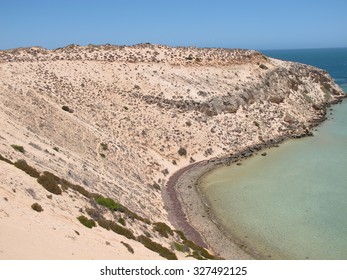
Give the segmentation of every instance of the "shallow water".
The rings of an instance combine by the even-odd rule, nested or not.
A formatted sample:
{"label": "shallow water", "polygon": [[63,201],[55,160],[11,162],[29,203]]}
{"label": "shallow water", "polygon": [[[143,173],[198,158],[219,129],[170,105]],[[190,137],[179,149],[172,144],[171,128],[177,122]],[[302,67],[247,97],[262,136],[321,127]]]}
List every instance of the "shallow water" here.
{"label": "shallow water", "polygon": [[233,237],[239,240],[251,250],[261,254],[263,258],[288,259],[347,259],[347,104],[345,100],[343,104],[333,105],[333,115],[314,132],[315,137],[287,141],[278,147],[267,150],[267,156],[258,155],[243,161],[241,166],[233,165],[216,169],[202,178],[200,182],[201,190],[205,195],[211,207],[212,212]]}

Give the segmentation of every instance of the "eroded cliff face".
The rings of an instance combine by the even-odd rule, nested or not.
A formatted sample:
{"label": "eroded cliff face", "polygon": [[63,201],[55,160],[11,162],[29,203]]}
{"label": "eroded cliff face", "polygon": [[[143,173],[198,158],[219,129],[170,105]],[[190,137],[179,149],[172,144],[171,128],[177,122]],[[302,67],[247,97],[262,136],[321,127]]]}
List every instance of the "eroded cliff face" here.
{"label": "eroded cliff face", "polygon": [[[344,94],[326,72],[307,65],[276,60],[255,51],[242,50],[181,48],[144,44],[129,47],[105,46],[91,46],[83,47],[72,45],[56,50],[48,50],[37,47],[4,51],[0,51],[0,143],[0,154],[13,161],[23,159],[40,171],[49,171],[75,184],[79,184],[90,192],[97,192],[106,197],[111,197],[136,213],[152,221],[162,221],[168,223],[166,210],[161,197],[161,190],[172,173],[191,162],[233,154],[251,145],[261,144],[281,136],[299,136],[307,134],[309,128],[324,116],[326,105],[340,99]],[[152,231],[146,226],[134,226],[130,229],[139,235]],[[26,153],[21,153],[12,148],[13,144],[24,147]],[[160,234],[151,234],[155,240],[161,240]],[[166,245],[170,241],[160,241]]]}

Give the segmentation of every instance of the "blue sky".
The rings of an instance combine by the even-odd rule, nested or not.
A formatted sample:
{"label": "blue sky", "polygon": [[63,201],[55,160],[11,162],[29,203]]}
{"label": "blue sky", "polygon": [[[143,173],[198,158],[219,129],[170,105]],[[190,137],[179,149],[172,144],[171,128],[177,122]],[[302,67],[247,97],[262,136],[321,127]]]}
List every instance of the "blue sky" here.
{"label": "blue sky", "polygon": [[131,45],[146,42],[176,46],[221,47],[231,48],[266,49],[315,48],[330,47],[347,47],[347,0],[341,0],[258,0],[208,0],[100,0],[96,1],[82,0],[0,0],[0,49],[5,49],[30,46],[40,46],[51,49],[60,47],[73,43],[81,45],[94,44],[100,44]]}

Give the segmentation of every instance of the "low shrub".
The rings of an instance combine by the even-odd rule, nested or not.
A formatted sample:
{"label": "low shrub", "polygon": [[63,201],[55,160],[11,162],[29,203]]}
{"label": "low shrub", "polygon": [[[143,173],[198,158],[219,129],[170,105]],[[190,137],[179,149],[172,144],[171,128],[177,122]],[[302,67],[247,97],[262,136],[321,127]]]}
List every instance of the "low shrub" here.
{"label": "low shrub", "polygon": [[121,205],[117,203],[112,199],[110,198],[106,198],[102,196],[99,196],[95,198],[95,201],[99,204],[104,206],[112,211],[117,211],[121,209]]}
{"label": "low shrub", "polygon": [[120,217],[118,220],[118,224],[119,223],[124,226],[126,225],[126,222],[124,218]]}
{"label": "low shrub", "polygon": [[40,176],[40,173],[34,168],[28,165],[26,161],[24,160],[19,160],[15,162],[14,165],[15,166],[23,171],[32,177],[37,178]]}
{"label": "low shrub", "polygon": [[64,187],[68,189],[69,188],[75,191],[88,198],[92,198],[94,194],[89,192],[83,187],[79,185],[73,184],[69,182],[64,179],[61,179],[60,182]]}
{"label": "low shrub", "polygon": [[102,150],[107,151],[108,150],[108,146],[107,143],[100,143]]}
{"label": "low shrub", "polygon": [[62,109],[67,112],[72,113],[73,113],[73,110],[67,106],[65,105],[61,107],[63,108]]}
{"label": "low shrub", "polygon": [[8,159],[4,157],[0,154],[0,160],[1,160],[7,163],[12,164],[13,164],[12,161],[11,161]]}
{"label": "low shrub", "polygon": [[110,221],[110,230],[114,231],[116,233],[124,236],[130,239],[136,240],[136,238],[132,232],[128,229],[124,227],[119,225],[116,223],[112,221]]}
{"label": "low shrub", "polygon": [[25,150],[23,146],[21,146],[13,144],[13,145],[10,146],[13,148],[13,149],[22,153],[25,153]]}
{"label": "low shrub", "polygon": [[101,219],[103,217],[99,210],[98,210],[94,208],[87,208],[85,209],[87,213],[92,219],[97,221]]}
{"label": "low shrub", "polygon": [[262,64],[260,64],[259,67],[264,70],[268,69],[268,67],[266,65]]}
{"label": "low shrub", "polygon": [[43,174],[38,177],[37,181],[48,191],[52,193],[57,195],[61,195],[62,193],[62,189],[58,186],[59,178],[53,174],[47,171],[46,170]]}
{"label": "low shrub", "polygon": [[183,244],[177,242],[173,242],[172,246],[173,248],[174,249],[180,252],[186,253],[191,251],[190,250],[189,247]]}
{"label": "low shrub", "polygon": [[97,227],[96,226],[96,224],[94,220],[90,219],[89,219],[86,217],[82,215],[76,218],[80,221],[80,223],[89,228]]}
{"label": "low shrub", "polygon": [[172,230],[169,226],[164,223],[160,222],[156,222],[158,223],[154,223],[154,230],[155,230],[162,236],[168,238],[170,234],[171,236],[173,235],[173,231]]}
{"label": "low shrub", "polygon": [[104,218],[102,218],[97,221],[99,225],[100,226],[105,229],[108,230],[112,229],[111,228],[111,222],[113,222]]}
{"label": "low shrub", "polygon": [[121,240],[121,244],[123,244],[127,249],[130,253],[134,254],[134,250],[129,244],[122,241]]}
{"label": "low shrub", "polygon": [[31,205],[31,208],[36,211],[38,212],[42,212],[43,210],[42,206],[37,203],[35,203]]}
{"label": "low shrub", "polygon": [[198,245],[197,245],[193,242],[189,240],[186,240],[182,243],[187,246],[193,250],[195,251],[195,253],[204,258],[209,259],[215,259],[215,257],[209,253],[206,249]]}
{"label": "low shrub", "polygon": [[178,154],[181,156],[186,156],[187,154],[187,150],[185,148],[181,147],[180,148],[178,151]]}
{"label": "low shrub", "polygon": [[183,232],[179,230],[174,230],[174,231],[181,239],[181,240],[185,241],[183,240],[187,240],[187,239]]}
{"label": "low shrub", "polygon": [[161,256],[169,260],[177,260],[177,256],[172,252],[168,249],[164,247],[160,244],[153,241],[147,237],[146,237],[142,235],[138,237],[137,240],[141,243],[147,248],[153,251],[158,253]]}

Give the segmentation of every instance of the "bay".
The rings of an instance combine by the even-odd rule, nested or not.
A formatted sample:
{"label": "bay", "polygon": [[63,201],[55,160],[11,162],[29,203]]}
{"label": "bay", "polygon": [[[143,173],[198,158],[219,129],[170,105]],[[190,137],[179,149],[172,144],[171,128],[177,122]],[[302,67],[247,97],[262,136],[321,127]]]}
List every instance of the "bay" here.
{"label": "bay", "polygon": [[[216,169],[201,178],[199,184],[200,190],[206,198],[215,217],[234,239],[239,241],[251,251],[265,259],[347,259],[347,104],[345,100],[342,104],[334,105],[328,120],[318,127],[314,137],[287,141],[278,147],[267,150],[267,157],[258,155],[244,161],[240,167],[234,164]],[[334,48],[327,50],[314,50],[312,55],[308,50],[282,51],[281,57],[276,57],[283,59],[285,54],[289,61],[294,59],[287,54],[301,55],[301,62],[308,63],[302,59],[306,55],[311,59],[316,56],[315,65],[334,73],[340,85],[344,86],[347,80],[347,72],[343,61],[347,62],[341,55],[336,55]],[[328,54],[329,60],[323,57]],[[332,59],[336,64],[331,64]]]}

